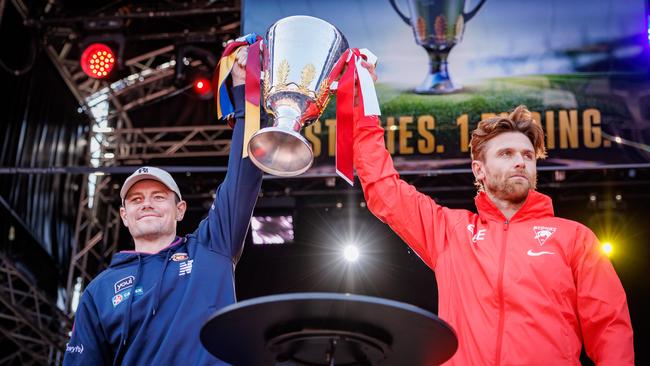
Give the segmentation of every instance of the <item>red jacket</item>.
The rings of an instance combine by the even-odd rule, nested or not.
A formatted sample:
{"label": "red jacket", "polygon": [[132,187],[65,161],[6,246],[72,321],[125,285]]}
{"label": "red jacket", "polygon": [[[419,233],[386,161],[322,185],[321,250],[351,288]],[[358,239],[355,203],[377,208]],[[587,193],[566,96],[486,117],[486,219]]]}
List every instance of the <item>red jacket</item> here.
{"label": "red jacket", "polygon": [[485,193],[479,193],[475,200],[478,214],[465,210],[447,208],[436,204],[433,200],[399,178],[384,144],[384,133],[376,117],[357,118],[354,139],[354,160],[369,209],[381,220],[386,223],[435,271],[439,294],[439,316],[455,328],[460,346],[448,365],[578,365],[582,343],[591,359],[598,365],[634,365],[632,329],[624,290],[610,262],[601,252],[596,236],[584,225],[554,216],[551,198],[532,190],[521,209],[508,221]]}

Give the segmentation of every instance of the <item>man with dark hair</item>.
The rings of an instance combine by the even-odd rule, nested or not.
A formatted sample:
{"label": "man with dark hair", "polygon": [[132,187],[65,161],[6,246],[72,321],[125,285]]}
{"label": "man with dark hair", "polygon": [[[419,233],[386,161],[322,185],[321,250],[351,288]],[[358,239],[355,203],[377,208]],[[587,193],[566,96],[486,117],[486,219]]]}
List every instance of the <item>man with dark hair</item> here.
{"label": "man with dark hair", "polygon": [[[479,188],[475,201],[478,213],[441,206],[399,178],[384,144],[384,133],[376,116],[355,118],[354,160],[369,209],[381,220],[386,223],[435,271],[439,294],[439,315],[453,326],[459,339],[458,351],[448,364],[457,365],[578,365],[583,343],[589,356],[597,365],[633,365],[634,357],[632,331],[625,293],[611,263],[600,250],[598,240],[591,230],[579,223],[554,216],[551,198],[536,191],[536,159],[545,157],[543,131],[525,107],[519,106],[507,117],[499,117],[481,121],[471,137],[472,170]],[[374,67],[365,65],[374,75]]]}
{"label": "man with dark hair", "polygon": [[248,159],[242,159],[244,124],[245,51],[232,71],[236,123],[234,128],[226,177],[217,190],[216,197],[206,217],[192,234],[180,238],[176,233],[176,223],[183,218],[186,208],[179,189],[171,175],[162,169],[151,167],[138,168],[124,183],[120,193],[123,205],[120,209],[121,219],[134,239],[135,251],[124,251],[115,254],[108,269],[100,274],[86,287],[77,310],[72,335],[66,349],[64,365],[211,365],[223,364],[205,350],[199,340],[200,327],[215,310],[235,302],[234,269],[242,251],[252,212],[261,186],[262,174]]}

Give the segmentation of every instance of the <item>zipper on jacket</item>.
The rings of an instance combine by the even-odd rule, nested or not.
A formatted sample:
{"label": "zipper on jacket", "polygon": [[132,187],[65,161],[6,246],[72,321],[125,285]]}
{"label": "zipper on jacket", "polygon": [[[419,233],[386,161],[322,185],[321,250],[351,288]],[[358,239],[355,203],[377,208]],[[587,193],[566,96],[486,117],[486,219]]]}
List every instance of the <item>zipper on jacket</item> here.
{"label": "zipper on jacket", "polygon": [[499,304],[499,313],[497,335],[495,365],[500,365],[504,322],[504,309],[503,286],[503,275],[505,263],[507,240],[507,233],[509,226],[509,220],[505,220],[503,228],[504,232],[499,260],[499,270],[497,286],[497,292]]}

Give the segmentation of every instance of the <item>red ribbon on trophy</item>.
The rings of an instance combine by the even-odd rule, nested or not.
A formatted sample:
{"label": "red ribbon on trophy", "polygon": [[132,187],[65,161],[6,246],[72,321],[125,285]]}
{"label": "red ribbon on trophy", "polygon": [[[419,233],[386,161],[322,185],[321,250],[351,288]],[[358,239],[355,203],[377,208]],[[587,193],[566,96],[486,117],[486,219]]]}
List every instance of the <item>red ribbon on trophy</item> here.
{"label": "red ribbon on trophy", "polygon": [[[366,116],[381,115],[373,80],[368,70],[361,65],[362,60],[372,64],[376,63],[377,57],[366,49],[351,48],[340,57],[330,74],[330,80],[339,80],[330,84],[330,90],[337,89],[336,128],[336,173],[353,186],[354,180],[353,169],[353,132],[355,112]],[[355,90],[358,90],[358,104],[354,104]]]}

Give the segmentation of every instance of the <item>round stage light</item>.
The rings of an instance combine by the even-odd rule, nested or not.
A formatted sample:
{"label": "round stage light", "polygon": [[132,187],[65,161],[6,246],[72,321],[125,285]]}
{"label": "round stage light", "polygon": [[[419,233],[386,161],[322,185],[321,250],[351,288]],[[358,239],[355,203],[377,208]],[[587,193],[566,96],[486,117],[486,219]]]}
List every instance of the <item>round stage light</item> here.
{"label": "round stage light", "polygon": [[85,74],[92,78],[99,79],[106,78],[113,68],[115,64],[116,60],[115,54],[107,45],[99,43],[95,43],[88,46],[82,53],[80,61],[81,67]]}
{"label": "round stage light", "polygon": [[612,255],[613,251],[613,245],[609,242],[605,242],[601,244],[601,250],[609,257]]}
{"label": "round stage light", "polygon": [[348,245],[344,248],[343,253],[343,255],[346,260],[350,262],[354,262],[357,261],[360,255],[359,251],[357,247],[353,245]]}
{"label": "round stage light", "polygon": [[200,77],[196,79],[195,79],[193,84],[193,88],[196,94],[200,97],[204,98],[208,98],[212,96],[212,90],[211,81],[206,78]]}

